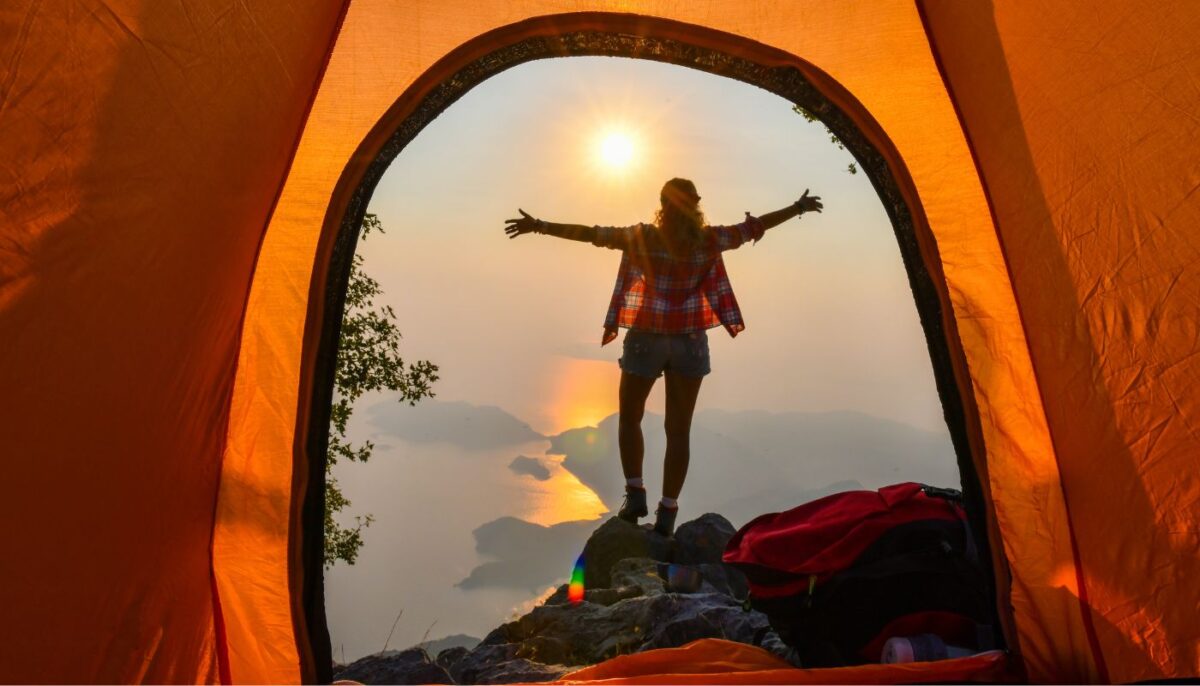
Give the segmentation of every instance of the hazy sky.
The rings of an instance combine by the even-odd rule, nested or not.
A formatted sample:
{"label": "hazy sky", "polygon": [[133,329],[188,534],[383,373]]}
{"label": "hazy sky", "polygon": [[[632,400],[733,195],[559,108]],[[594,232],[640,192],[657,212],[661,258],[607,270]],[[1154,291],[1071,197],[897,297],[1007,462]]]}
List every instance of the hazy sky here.
{"label": "hazy sky", "polygon": [[[713,373],[702,386],[698,408],[798,410],[855,410],[929,429],[944,430],[928,355],[891,226],[865,174],[848,174],[849,154],[832,146],[823,127],[803,121],[787,101],[749,85],[681,67],[625,58],[573,57],[524,64],[484,82],[441,115],[402,152],[376,189],[371,206],[389,232],[360,244],[368,272],[379,279],[400,320],[406,355],[442,365],[439,398],[502,406],[545,434],[596,421],[615,410],[620,339],[600,348],[601,329],[620,257],[618,252],[536,234],[510,240],[503,234],[504,219],[516,216],[518,207],[549,221],[622,226],[652,219],[662,183],[676,175],[695,180],[709,223],[731,223],[790,204],[807,188],[824,198],[825,210],[771,229],[761,242],[726,254],[726,264],[748,328],[734,340],[722,329],[710,330]],[[607,129],[629,130],[638,141],[630,170],[610,170],[597,163],[597,138]],[[661,383],[650,406],[662,408]]]}

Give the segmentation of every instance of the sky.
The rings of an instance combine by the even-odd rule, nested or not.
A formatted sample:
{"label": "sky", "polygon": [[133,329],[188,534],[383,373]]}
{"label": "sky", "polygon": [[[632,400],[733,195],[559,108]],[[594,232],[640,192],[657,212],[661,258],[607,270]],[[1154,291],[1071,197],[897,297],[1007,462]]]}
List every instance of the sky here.
{"label": "sky", "polygon": [[[408,360],[429,359],[440,366],[435,398],[412,409],[375,394],[359,400],[350,435],[378,444],[371,462],[334,468],[354,514],[375,514],[358,565],[338,565],[327,576],[327,604],[335,657],[351,659],[380,649],[400,609],[391,648],[453,633],[484,634],[550,589],[557,572],[531,573],[530,564],[557,569],[594,525],[571,523],[603,516],[619,491],[619,466],[609,440],[617,405],[619,340],[601,348],[602,326],[621,254],[540,234],[507,239],[502,228],[521,209],[548,221],[621,226],[652,220],[662,183],[676,175],[695,180],[709,224],[729,224],[789,205],[806,190],[822,198],[825,210],[775,227],[760,242],[724,254],[747,327],[734,340],[722,329],[709,330],[713,372],[701,385],[693,441],[703,440],[680,500],[681,522],[719,506],[746,518],[757,505],[778,509],[832,489],[916,480],[956,487],[956,471],[922,331],[890,223],[865,174],[846,171],[852,157],[832,144],[825,129],[796,115],[789,102],[752,86],[672,65],[623,58],[571,57],[522,64],[477,86],[430,124],[399,156],[379,183],[370,205],[386,231],[359,243],[367,273],[378,280],[404,334],[401,350]],[[615,131],[629,139],[629,165],[605,165],[600,141]],[[541,552],[516,567],[502,552],[514,540]],[[647,487],[656,490],[661,450],[648,436]],[[662,383],[651,394],[647,411],[662,414]],[[468,577],[493,580],[470,589],[458,585]],[[530,575],[530,588],[501,580]],[[600,442],[572,444],[562,432]],[[661,417],[651,417],[645,431],[661,427]]]}
{"label": "sky", "polygon": [[[440,364],[439,398],[500,405],[545,434],[601,419],[615,409],[620,340],[600,348],[601,331],[620,256],[616,251],[535,234],[509,240],[503,233],[504,220],[523,210],[548,221],[622,226],[652,220],[662,183],[676,175],[695,180],[710,224],[729,224],[791,204],[806,189],[823,198],[825,210],[773,228],[760,243],[726,253],[725,260],[747,327],[735,340],[721,329],[710,330],[713,374],[704,381],[697,408],[803,410],[853,409],[929,429],[944,428],[925,343],[891,226],[866,176],[848,174],[849,153],[833,146],[822,126],[804,121],[787,101],[752,86],[677,66],[623,58],[571,57],[524,64],[481,83],[429,125],[397,158],[375,191],[369,210],[378,214],[387,232],[360,244],[368,272],[379,280],[401,323],[406,355]],[[637,140],[631,169],[611,171],[596,163],[597,139],[610,129],[629,130]],[[649,405],[662,409],[661,387]]]}

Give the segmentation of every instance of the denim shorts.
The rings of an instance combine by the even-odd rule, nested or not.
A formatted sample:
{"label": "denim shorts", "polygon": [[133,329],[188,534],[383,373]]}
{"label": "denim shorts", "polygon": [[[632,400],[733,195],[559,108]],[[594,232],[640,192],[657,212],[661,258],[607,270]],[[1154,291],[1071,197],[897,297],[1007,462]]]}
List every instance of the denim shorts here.
{"label": "denim shorts", "polygon": [[676,334],[663,334],[629,329],[626,334],[623,343],[623,353],[618,362],[623,371],[649,378],[658,378],[666,371],[689,377],[703,377],[711,372],[707,331]]}

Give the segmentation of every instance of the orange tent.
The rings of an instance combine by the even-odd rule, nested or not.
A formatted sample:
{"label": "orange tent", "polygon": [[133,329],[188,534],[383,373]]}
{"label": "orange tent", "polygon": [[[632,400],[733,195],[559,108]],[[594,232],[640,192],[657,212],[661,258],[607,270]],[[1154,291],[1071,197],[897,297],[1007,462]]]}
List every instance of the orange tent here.
{"label": "orange tent", "polygon": [[[117,0],[9,0],[0,6],[0,385],[0,442],[5,478],[0,680],[39,682],[293,682],[329,678],[319,559],[323,442],[331,388],[328,360],[353,231],[382,167],[438,112],[490,74],[527,60],[576,54],[611,54],[667,60],[755,82],[808,105],[852,144],[897,226],[980,531],[991,543],[998,606],[1012,663],[1034,681],[1124,681],[1200,676],[1200,398],[1193,391],[1200,380],[1200,153],[1200,5],[1184,0],[1140,8],[1119,0],[1037,3],[937,0],[723,2],[719,0],[329,0],[323,3]],[[736,662],[706,680],[738,680]]]}

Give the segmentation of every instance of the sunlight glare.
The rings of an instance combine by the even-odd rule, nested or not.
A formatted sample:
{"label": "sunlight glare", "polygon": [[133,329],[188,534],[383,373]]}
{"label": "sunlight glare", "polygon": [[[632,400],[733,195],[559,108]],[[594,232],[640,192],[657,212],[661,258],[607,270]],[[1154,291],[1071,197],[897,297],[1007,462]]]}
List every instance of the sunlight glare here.
{"label": "sunlight glare", "polygon": [[555,355],[551,366],[554,382],[547,395],[549,402],[551,424],[544,433],[551,435],[570,429],[597,425],[604,419],[618,410],[619,369],[610,362]]}
{"label": "sunlight glare", "polygon": [[601,135],[599,143],[599,158],[607,168],[613,171],[621,171],[629,168],[634,160],[637,146],[632,135],[625,131],[613,130]]}

